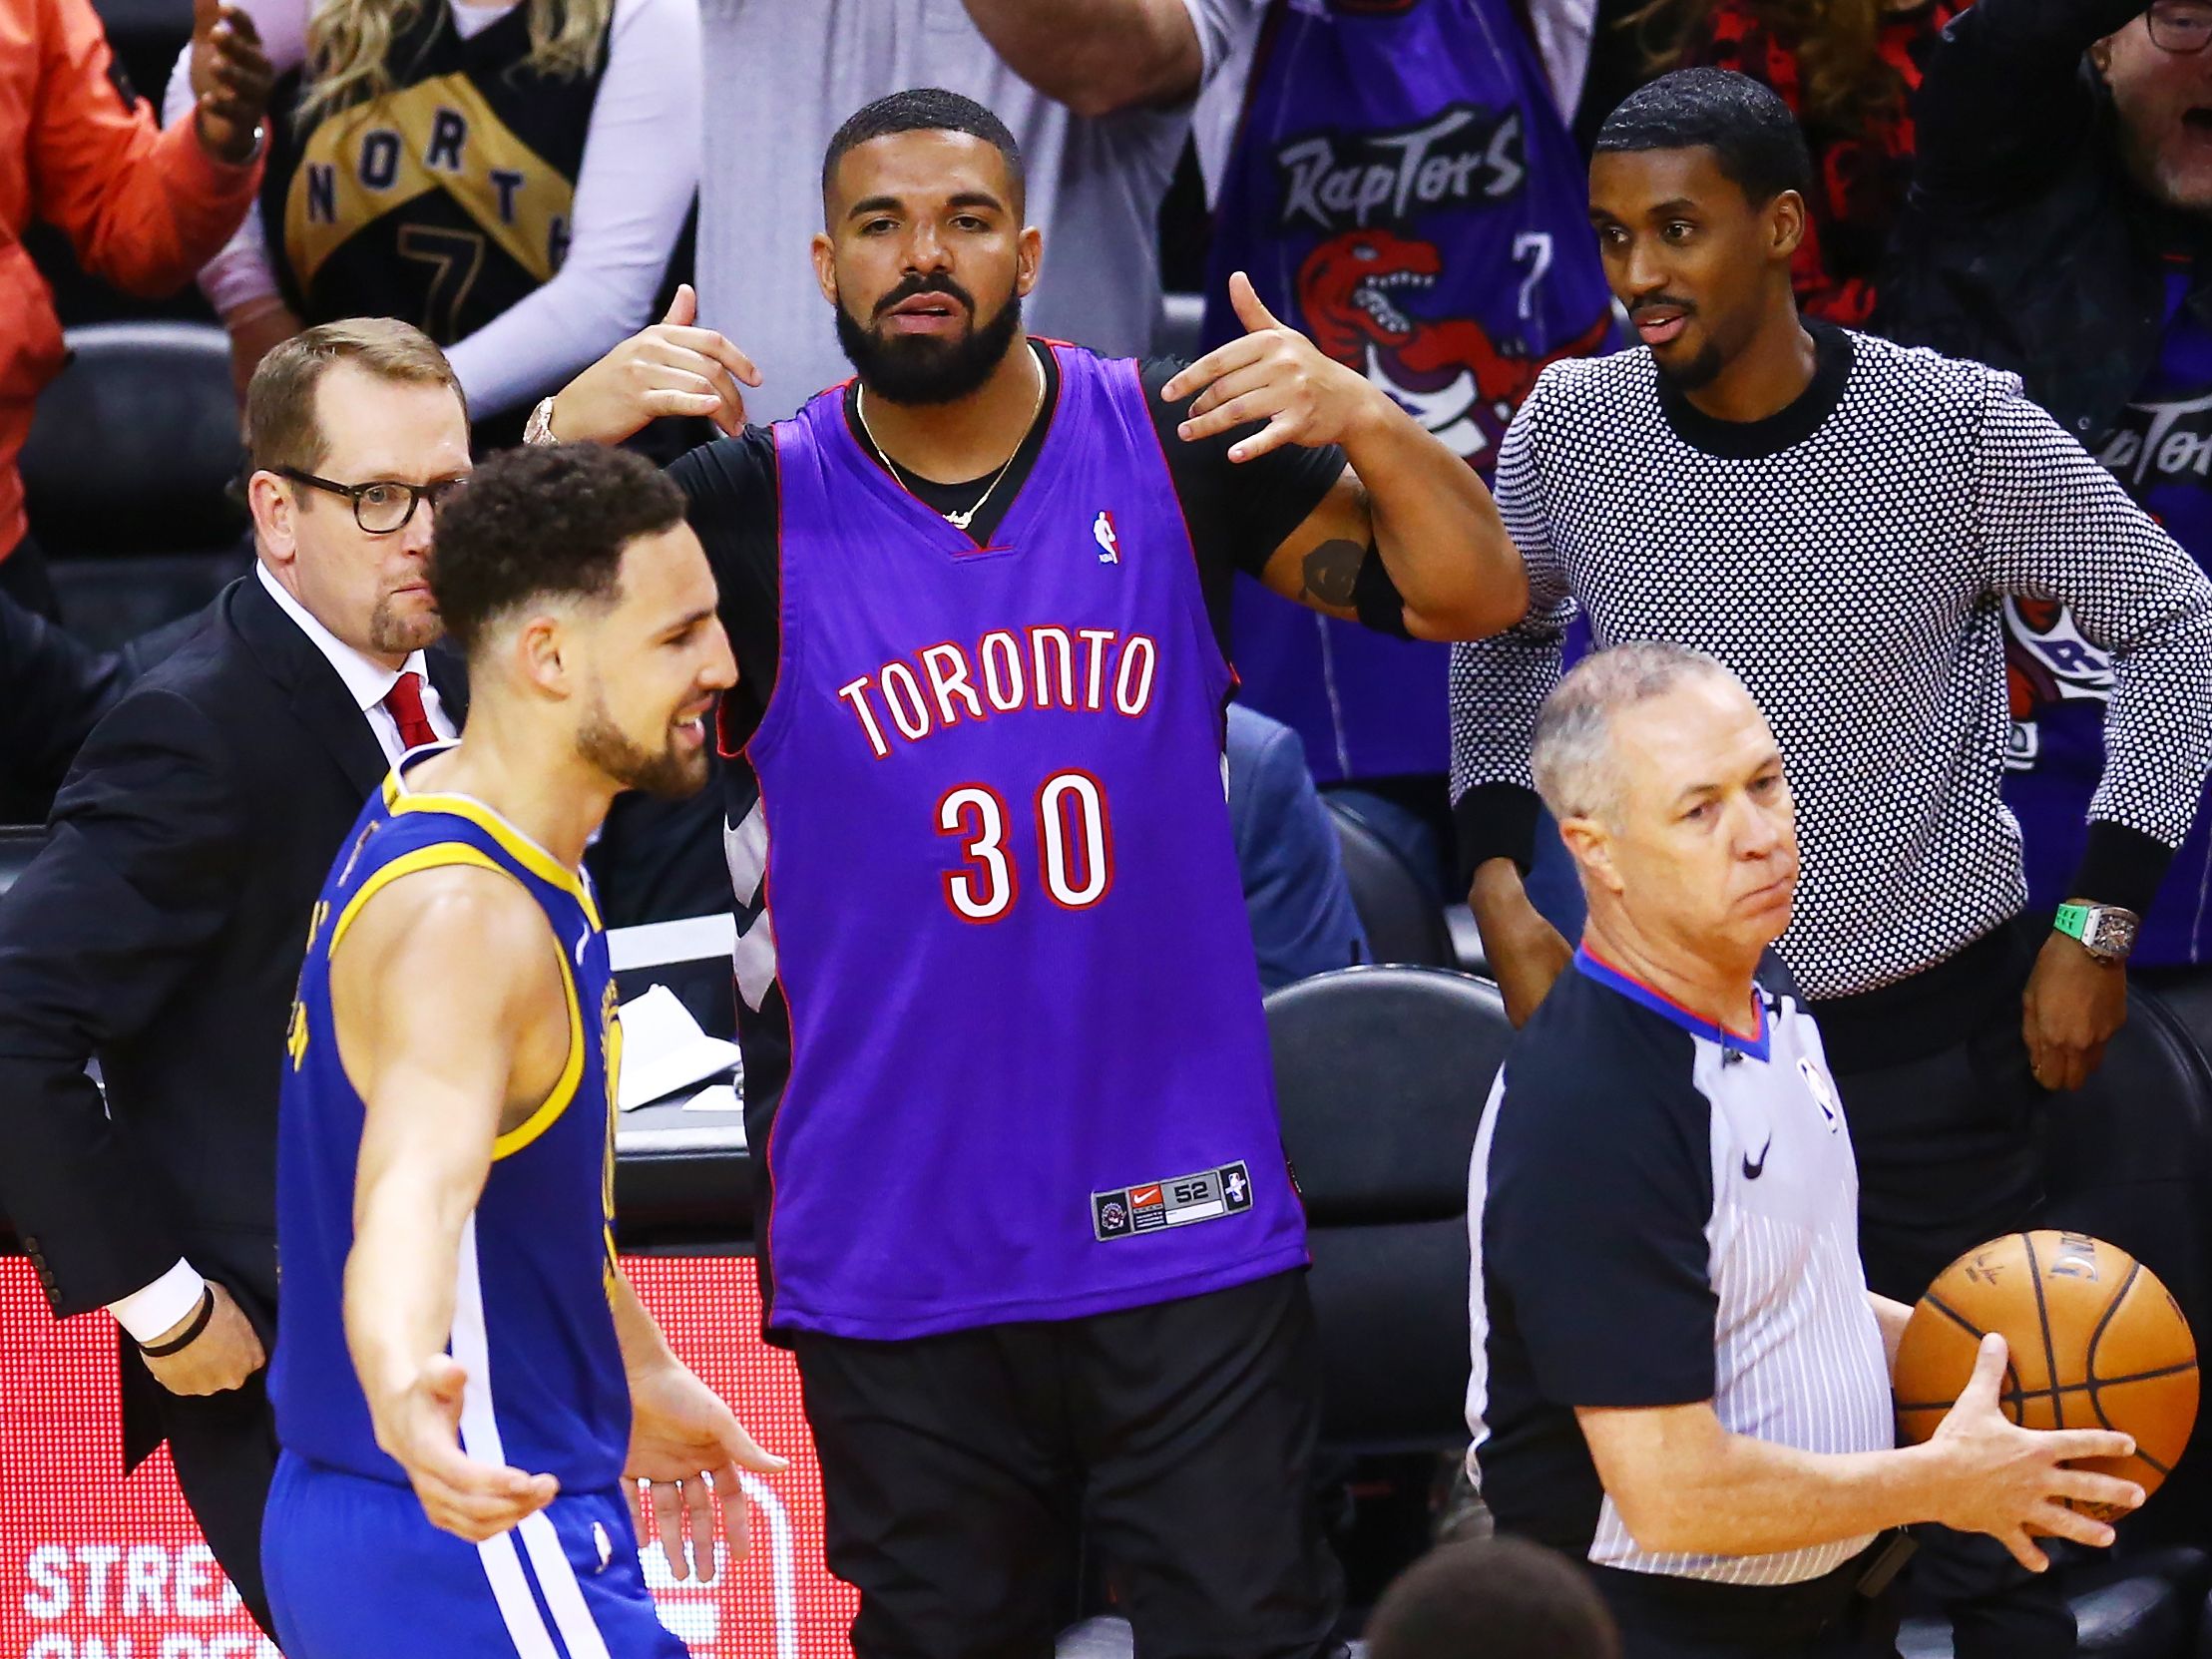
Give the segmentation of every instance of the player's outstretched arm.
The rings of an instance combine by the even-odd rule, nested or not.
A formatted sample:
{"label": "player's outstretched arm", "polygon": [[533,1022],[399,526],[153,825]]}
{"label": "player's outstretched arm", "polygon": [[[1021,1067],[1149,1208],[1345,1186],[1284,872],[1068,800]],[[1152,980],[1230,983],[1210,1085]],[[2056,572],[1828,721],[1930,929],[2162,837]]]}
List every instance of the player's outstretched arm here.
{"label": "player's outstretched arm", "polygon": [[556,442],[620,443],[660,416],[707,417],[726,435],[737,435],[746,423],[741,385],[758,387],[762,377],[749,358],[718,331],[695,326],[696,296],[689,284],[682,284],[664,319],[623,342],[567,384],[553,399],[549,438]]}
{"label": "player's outstretched arm", "polygon": [[2130,1437],[2105,1431],[2034,1432],[2018,1428],[2003,1417],[1996,1401],[2006,1358],[2001,1338],[1986,1339],[1973,1380],[1935,1436],[1921,1447],[1852,1453],[1814,1453],[1726,1431],[1709,1403],[1641,1409],[1576,1409],[1602,1482],[1632,1536],[1645,1550],[1745,1556],[1798,1549],[1924,1521],[1994,1535],[2025,1568],[2041,1572],[2048,1560],[2028,1536],[2029,1528],[2099,1548],[2114,1541],[2112,1527],[2064,1506],[2064,1498],[2135,1508],[2145,1495],[2134,1482],[2064,1465],[2073,1458],[2125,1456],[2134,1451]]}
{"label": "player's outstretched arm", "polygon": [[749,1550],[749,1519],[739,1471],[773,1473],[788,1467],[787,1460],[760,1448],[722,1400],[677,1359],[627,1280],[618,1274],[612,1304],[633,1404],[633,1431],[625,1468],[626,1479],[650,1482],[649,1509],[636,1510],[641,1545],[658,1537],[672,1575],[679,1581],[694,1573],[702,1583],[714,1576],[713,1513],[721,1507],[731,1563],[742,1562]]}
{"label": "player's outstretched arm", "polygon": [[355,1241],[345,1268],[344,1315],[349,1349],[365,1394],[379,1446],[403,1466],[432,1524],[476,1542],[505,1530],[551,1501],[559,1487],[554,1479],[466,1455],[459,1435],[466,1375],[448,1354],[461,1235],[484,1188],[503,1111],[546,1057],[530,1051],[538,1011],[561,999],[552,936],[534,902],[505,875],[463,866],[418,872],[377,895],[359,913],[332,962],[332,993],[345,1068],[367,1103],[354,1198]]}
{"label": "player's outstretched arm", "polygon": [[1231,301],[1247,332],[1185,367],[1161,389],[1170,402],[1196,395],[1179,432],[1186,441],[1206,438],[1255,420],[1266,425],[1228,450],[1231,461],[1247,461],[1287,443],[1342,446],[1351,464],[1335,487],[1271,557],[1264,577],[1275,591],[1323,613],[1357,622],[1360,566],[1379,557],[1403,606],[1403,627],[1415,637],[1436,640],[1481,638],[1513,626],[1528,610],[1527,572],[1485,486],[1472,470],[1377,387],[1271,316],[1242,271],[1230,278]]}

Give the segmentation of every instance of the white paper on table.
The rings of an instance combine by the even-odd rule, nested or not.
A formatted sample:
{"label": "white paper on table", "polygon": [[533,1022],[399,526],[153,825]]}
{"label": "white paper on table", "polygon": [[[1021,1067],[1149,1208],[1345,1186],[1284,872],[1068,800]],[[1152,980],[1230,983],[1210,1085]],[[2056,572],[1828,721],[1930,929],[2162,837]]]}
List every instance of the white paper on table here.
{"label": "white paper on table", "polygon": [[[739,1112],[743,1108],[736,1088],[731,1082],[716,1082],[709,1085],[685,1101],[682,1110],[689,1111]],[[738,1127],[742,1133],[741,1121]]]}
{"label": "white paper on table", "polygon": [[621,1008],[622,1059],[616,1094],[619,1110],[630,1111],[730,1069],[741,1060],[736,1044],[707,1036],[670,990],[658,984]]}

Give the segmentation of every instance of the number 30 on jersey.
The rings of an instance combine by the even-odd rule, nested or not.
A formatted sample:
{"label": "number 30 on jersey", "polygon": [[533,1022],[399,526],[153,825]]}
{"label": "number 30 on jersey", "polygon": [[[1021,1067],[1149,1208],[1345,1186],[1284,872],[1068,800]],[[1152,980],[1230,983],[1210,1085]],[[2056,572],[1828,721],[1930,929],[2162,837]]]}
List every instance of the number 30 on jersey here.
{"label": "number 30 on jersey", "polygon": [[[1089,772],[1068,769],[1045,779],[1034,801],[1041,883],[1050,902],[1066,910],[1085,910],[1102,901],[1113,883],[1113,858],[1110,821],[1103,785]],[[1017,901],[1022,881],[1007,841],[1011,815],[1005,798],[986,784],[967,784],[948,791],[937,805],[937,834],[959,840],[964,864],[941,875],[947,906],[964,921],[987,924],[1005,918]]]}

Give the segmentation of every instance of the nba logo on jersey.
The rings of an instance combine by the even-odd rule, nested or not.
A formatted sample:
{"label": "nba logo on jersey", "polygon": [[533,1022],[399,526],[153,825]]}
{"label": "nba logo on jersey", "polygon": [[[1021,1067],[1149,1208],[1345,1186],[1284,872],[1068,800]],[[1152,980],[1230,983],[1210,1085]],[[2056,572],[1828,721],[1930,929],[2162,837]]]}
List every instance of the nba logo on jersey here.
{"label": "nba logo on jersey", "polygon": [[1101,510],[1093,523],[1093,534],[1101,550],[1099,563],[1118,564],[1118,541],[1110,511]]}
{"label": "nba logo on jersey", "polygon": [[1830,1134],[1837,1132],[1841,1124],[1840,1101],[1834,1085],[1822,1067],[1809,1056],[1800,1056],[1798,1066],[1811,1094],[1822,1113]]}

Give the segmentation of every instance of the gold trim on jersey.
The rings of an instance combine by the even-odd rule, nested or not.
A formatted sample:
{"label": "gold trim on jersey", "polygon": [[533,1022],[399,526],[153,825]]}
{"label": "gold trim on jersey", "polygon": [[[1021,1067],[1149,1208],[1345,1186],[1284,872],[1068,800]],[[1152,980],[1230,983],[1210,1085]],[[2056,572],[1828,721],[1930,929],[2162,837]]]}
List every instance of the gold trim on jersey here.
{"label": "gold trim on jersey", "polygon": [[[567,1059],[551,1091],[523,1122],[494,1138],[492,1157],[495,1162],[525,1148],[551,1128],[572,1101],[582,1079],[588,1043],[575,980],[564,945],[555,935],[555,954],[560,967],[570,1035]],[[385,887],[405,876],[428,869],[467,866],[490,870],[521,885],[516,873],[482,850],[466,842],[441,842],[410,850],[373,872],[344,906],[331,930],[325,958],[333,958],[348,930],[366,903]],[[402,798],[423,801],[442,797],[408,796]]]}
{"label": "gold trim on jersey", "polygon": [[426,793],[407,789],[397,768],[384,779],[383,795],[390,812],[438,812],[460,817],[482,829],[526,869],[573,897],[581,906],[595,931],[604,928],[589,888],[578,873],[561,865],[551,854],[489,806],[467,795]]}
{"label": "gold trim on jersey", "polygon": [[617,1125],[620,1111],[619,1084],[623,1045],[618,989],[611,978],[604,995],[601,1014],[606,1080],[608,1129],[603,1170],[603,1199],[607,1284],[612,1296],[621,1267],[614,1229],[616,1214]]}
{"label": "gold trim on jersey", "polygon": [[469,76],[454,73],[438,76],[329,117],[308,136],[286,191],[283,241],[298,287],[308,289],[321,265],[353,235],[380,216],[434,190],[447,193],[501,249],[540,284],[552,278],[573,216],[575,185],[508,128]]}

